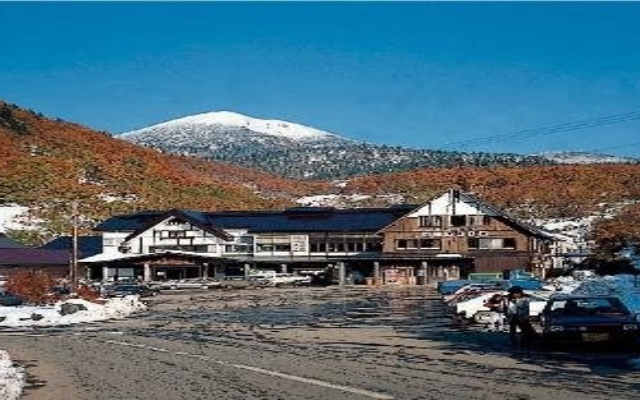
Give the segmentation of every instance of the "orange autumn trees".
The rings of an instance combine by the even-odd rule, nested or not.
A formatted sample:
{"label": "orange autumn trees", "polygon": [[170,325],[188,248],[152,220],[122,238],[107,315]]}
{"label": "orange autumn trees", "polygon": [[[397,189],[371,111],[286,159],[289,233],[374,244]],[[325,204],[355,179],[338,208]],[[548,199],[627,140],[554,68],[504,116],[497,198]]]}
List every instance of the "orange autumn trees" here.
{"label": "orange autumn trees", "polygon": [[13,273],[9,276],[5,284],[6,291],[19,296],[29,303],[37,305],[43,305],[49,303],[52,289],[55,283],[53,278],[45,272],[37,270],[30,270]]}
{"label": "orange autumn trees", "polygon": [[614,254],[624,249],[633,249],[640,250],[640,204],[627,205],[621,212],[612,217],[600,220],[594,224],[591,234],[591,238],[594,242],[598,251],[607,254]]}

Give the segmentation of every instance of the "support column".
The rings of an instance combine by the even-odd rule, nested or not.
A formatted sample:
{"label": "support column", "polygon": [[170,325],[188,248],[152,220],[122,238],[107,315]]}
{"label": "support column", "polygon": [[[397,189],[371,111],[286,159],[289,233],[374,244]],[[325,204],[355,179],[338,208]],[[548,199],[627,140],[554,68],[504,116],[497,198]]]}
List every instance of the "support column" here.
{"label": "support column", "polygon": [[247,277],[249,275],[250,267],[251,267],[249,263],[245,263],[243,267],[244,276]]}
{"label": "support column", "polygon": [[288,265],[286,264],[281,264],[281,273],[286,273],[290,272],[288,270]]}
{"label": "support column", "polygon": [[378,261],[374,261],[373,264],[373,271],[374,285],[377,286],[381,284],[380,273],[380,264]]}
{"label": "support column", "polygon": [[343,262],[338,262],[339,283],[340,286],[345,285],[346,281],[346,270],[345,263]]}
{"label": "support column", "polygon": [[428,264],[426,261],[422,261],[421,264],[421,269],[423,278],[422,283],[423,285],[427,285],[429,280],[428,277]]}
{"label": "support column", "polygon": [[144,263],[143,268],[143,280],[144,282],[148,282],[151,281],[151,269],[149,264],[148,263]]}
{"label": "support column", "polygon": [[203,263],[202,266],[203,275],[202,277],[203,279],[207,279],[209,276],[209,264],[207,263]]}
{"label": "support column", "polygon": [[102,266],[102,280],[105,281],[108,279],[108,272],[109,268],[106,266]]}

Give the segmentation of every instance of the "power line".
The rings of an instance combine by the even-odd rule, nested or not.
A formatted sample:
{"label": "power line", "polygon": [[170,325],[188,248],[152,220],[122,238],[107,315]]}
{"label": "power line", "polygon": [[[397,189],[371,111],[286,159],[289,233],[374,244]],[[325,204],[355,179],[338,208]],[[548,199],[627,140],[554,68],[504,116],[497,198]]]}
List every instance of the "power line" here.
{"label": "power line", "polygon": [[501,142],[516,139],[525,139],[531,137],[556,134],[614,124],[637,120],[640,120],[640,111],[628,112],[630,113],[617,114],[553,125],[536,128],[525,129],[507,133],[446,143],[441,147],[454,147],[476,146]]}

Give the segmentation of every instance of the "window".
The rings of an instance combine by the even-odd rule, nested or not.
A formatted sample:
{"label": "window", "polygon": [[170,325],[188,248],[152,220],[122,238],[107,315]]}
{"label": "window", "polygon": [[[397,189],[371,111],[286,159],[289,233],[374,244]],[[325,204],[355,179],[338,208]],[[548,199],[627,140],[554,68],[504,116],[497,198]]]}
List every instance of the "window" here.
{"label": "window", "polygon": [[428,216],[420,216],[419,219],[419,227],[442,227],[442,216],[430,215]]}
{"label": "window", "polygon": [[179,245],[173,246],[170,245],[166,246],[149,246],[149,253],[154,253],[168,251],[172,250],[183,251],[193,252],[204,253],[208,252],[210,250],[208,246],[204,245]]}
{"label": "window", "polygon": [[466,225],[466,216],[464,215],[452,215],[450,218],[450,225],[454,227],[461,227]]}
{"label": "window", "polygon": [[291,245],[288,243],[258,243],[256,246],[256,251],[259,252],[290,252],[291,250]]}
{"label": "window", "polygon": [[396,249],[404,250],[423,249],[441,249],[441,239],[398,239],[396,242]]}
{"label": "window", "polygon": [[489,216],[483,215],[472,215],[470,216],[469,217],[469,225],[474,226],[483,226],[490,225],[491,219]]}
{"label": "window", "polygon": [[422,249],[440,249],[441,247],[441,239],[420,239],[420,246],[418,246]]}
{"label": "window", "polygon": [[184,231],[165,231],[165,235],[163,235],[163,237],[168,238],[180,238],[187,237],[186,233],[188,232]]}
{"label": "window", "polygon": [[467,245],[469,249],[495,250],[502,249],[516,249],[516,238],[476,238],[472,237],[467,239]]}
{"label": "window", "polygon": [[310,245],[310,252],[316,253],[321,252],[319,253],[323,253],[327,251],[327,246],[325,242],[311,242]]}

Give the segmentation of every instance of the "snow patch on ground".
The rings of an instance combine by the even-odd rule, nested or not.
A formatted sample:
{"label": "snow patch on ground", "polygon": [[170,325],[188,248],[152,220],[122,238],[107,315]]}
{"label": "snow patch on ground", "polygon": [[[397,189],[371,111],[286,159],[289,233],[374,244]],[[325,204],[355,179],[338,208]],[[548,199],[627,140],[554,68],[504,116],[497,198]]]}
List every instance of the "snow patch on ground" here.
{"label": "snow patch on ground", "polygon": [[5,400],[14,400],[18,399],[24,386],[24,374],[21,368],[14,367],[12,362],[7,352],[0,350],[0,399]]}
{"label": "snow patch on ground", "polygon": [[[38,307],[34,306],[0,307],[0,320],[4,317],[4,321],[0,321],[0,326],[9,327],[48,326],[67,325],[88,322],[101,321],[112,319],[123,318],[135,312],[146,310],[146,306],[141,302],[137,296],[128,296],[121,298],[114,298],[109,300],[104,304],[98,304],[79,299],[66,300],[65,303],[82,304],[87,309],[71,314],[65,315],[61,315],[60,311],[63,302],[59,302],[52,306],[42,306]],[[36,320],[31,317],[35,314],[43,317]]]}
{"label": "snow patch on ground", "polygon": [[[137,296],[125,296],[127,297],[110,299],[104,304],[98,304],[79,299],[72,299],[64,302],[83,305],[86,309],[64,316],[60,314],[62,301],[52,306],[36,307],[37,306],[0,307],[0,319],[4,318],[0,325],[4,327],[26,327],[67,325],[88,322],[101,321],[111,319],[123,318],[133,313],[146,310],[146,306],[141,302]],[[14,366],[6,351],[0,350],[0,400],[17,400],[21,394],[25,379],[22,369]],[[35,320],[31,317],[35,314],[42,316],[40,320]]]}

